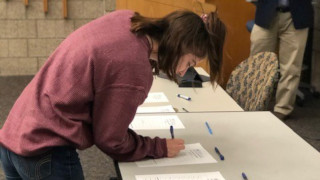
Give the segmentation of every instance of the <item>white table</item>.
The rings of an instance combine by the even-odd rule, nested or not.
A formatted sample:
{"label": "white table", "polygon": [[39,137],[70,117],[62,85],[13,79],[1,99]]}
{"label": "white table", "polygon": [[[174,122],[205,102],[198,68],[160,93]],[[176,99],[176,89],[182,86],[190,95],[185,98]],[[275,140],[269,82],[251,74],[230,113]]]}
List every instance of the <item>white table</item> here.
{"label": "white table", "polygon": [[[134,162],[128,163],[118,163],[123,180],[131,180],[135,179],[134,175],[153,174],[188,173],[220,171],[223,176],[226,180],[242,180],[241,173],[245,172],[250,180],[319,180],[320,176],[320,153],[269,112],[214,112],[210,113],[176,113],[187,129],[175,130],[175,137],[183,138],[187,144],[200,142],[205,149],[219,162],[217,163],[190,165],[172,166],[166,167],[138,168]],[[155,136],[170,138],[169,130],[142,130],[137,132],[142,135]],[[213,151],[216,145],[225,157],[224,161],[219,160],[218,155]],[[205,120],[209,123],[213,131],[213,135],[210,135],[205,125]],[[150,114],[144,116],[149,116]]]}
{"label": "white table", "polygon": [[[213,87],[210,82],[206,82],[202,83],[203,87],[201,88],[179,88],[176,83],[167,79],[156,77],[153,82],[150,92],[164,92],[170,102],[162,103],[145,103],[140,106],[142,107],[171,105],[175,108],[180,112],[185,112],[181,109],[184,108],[191,112],[195,112],[218,111],[244,111],[224,90],[221,86],[217,85]],[[184,99],[177,97],[177,94],[182,94],[191,97],[191,102]],[[203,69],[198,67],[199,68],[195,68],[199,74],[209,76]]]}

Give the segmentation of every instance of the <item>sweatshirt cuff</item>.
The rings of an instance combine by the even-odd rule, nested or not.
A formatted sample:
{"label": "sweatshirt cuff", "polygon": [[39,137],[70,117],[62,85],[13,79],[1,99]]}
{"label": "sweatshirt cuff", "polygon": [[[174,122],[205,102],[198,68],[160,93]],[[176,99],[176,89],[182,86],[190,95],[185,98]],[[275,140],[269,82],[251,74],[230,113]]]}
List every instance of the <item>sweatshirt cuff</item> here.
{"label": "sweatshirt cuff", "polygon": [[151,156],[154,158],[160,158],[167,157],[167,146],[166,139],[164,138],[155,137],[155,141],[153,142],[155,142],[154,149],[150,149],[152,152],[149,153],[154,155]]}

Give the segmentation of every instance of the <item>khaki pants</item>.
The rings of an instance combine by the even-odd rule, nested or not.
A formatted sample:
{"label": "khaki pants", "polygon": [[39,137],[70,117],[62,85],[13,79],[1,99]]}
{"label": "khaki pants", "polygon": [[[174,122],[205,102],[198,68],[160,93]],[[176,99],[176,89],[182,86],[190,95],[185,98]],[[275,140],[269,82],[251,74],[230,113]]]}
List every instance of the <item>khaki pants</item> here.
{"label": "khaki pants", "polygon": [[280,70],[280,78],[278,83],[278,87],[276,93],[276,103],[273,111],[286,115],[290,114],[293,110],[297,91],[300,79],[301,70],[306,42],[308,34],[308,28],[302,29],[295,29],[292,21],[291,12],[283,13],[278,12],[276,17],[272,23],[271,27],[267,29],[254,25],[253,29],[251,33],[251,55],[261,52],[269,51],[274,52],[278,55]]}

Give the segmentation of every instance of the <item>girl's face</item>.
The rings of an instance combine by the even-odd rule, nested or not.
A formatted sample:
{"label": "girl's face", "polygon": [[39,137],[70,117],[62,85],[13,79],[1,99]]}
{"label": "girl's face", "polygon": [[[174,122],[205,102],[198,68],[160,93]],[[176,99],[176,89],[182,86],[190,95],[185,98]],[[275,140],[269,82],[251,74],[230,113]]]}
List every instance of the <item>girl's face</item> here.
{"label": "girl's face", "polygon": [[180,58],[177,66],[176,73],[178,75],[181,77],[183,77],[186,72],[187,71],[189,67],[193,67],[194,66],[202,60],[201,58],[197,57],[193,54],[189,53],[190,54],[186,54],[181,57]]}

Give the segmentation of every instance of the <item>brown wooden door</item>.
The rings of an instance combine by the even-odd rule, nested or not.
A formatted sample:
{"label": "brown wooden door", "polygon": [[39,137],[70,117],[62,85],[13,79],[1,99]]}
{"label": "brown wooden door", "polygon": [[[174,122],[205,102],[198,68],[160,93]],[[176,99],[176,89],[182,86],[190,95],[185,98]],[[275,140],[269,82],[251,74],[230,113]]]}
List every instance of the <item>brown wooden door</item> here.
{"label": "brown wooden door", "polygon": [[250,50],[250,34],[247,29],[246,26],[247,21],[254,19],[255,7],[253,4],[249,3],[244,0],[207,0],[206,3],[212,3],[216,5],[218,13],[220,17],[226,25],[228,30],[224,52],[223,73],[223,83],[221,84],[224,88],[230,74],[235,67],[249,56]]}

